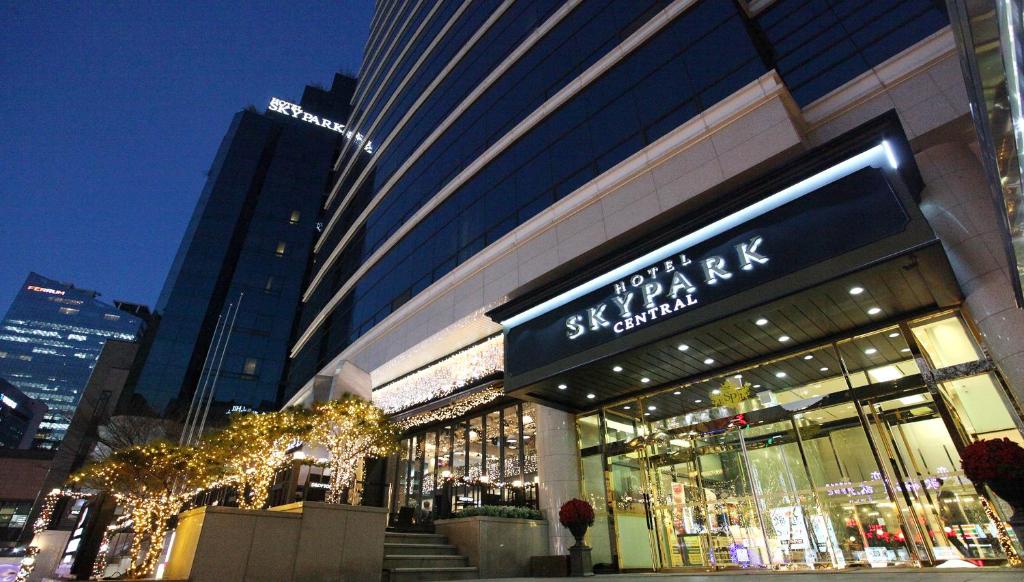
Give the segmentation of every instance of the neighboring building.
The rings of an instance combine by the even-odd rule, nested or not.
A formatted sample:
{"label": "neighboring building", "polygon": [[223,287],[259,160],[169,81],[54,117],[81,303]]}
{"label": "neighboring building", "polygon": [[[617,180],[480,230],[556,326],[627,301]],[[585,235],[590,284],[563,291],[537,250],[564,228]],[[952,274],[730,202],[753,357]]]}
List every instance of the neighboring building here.
{"label": "neighboring building", "polygon": [[143,319],[135,315],[139,306],[128,304],[110,305],[99,300],[97,292],[78,288],[31,272],[7,313],[0,330],[0,377],[8,381],[30,397],[45,404],[48,409],[34,439],[33,447],[52,450],[58,446],[65,433],[104,343],[109,339],[132,341],[141,333]]}
{"label": "neighboring building", "polygon": [[0,555],[18,546],[26,528],[31,531],[29,526],[33,507],[50,466],[53,455],[52,451],[34,450],[0,449]]}
{"label": "neighboring building", "polygon": [[[1019,404],[1024,397],[1024,315],[1015,302],[1006,237],[981,164],[952,30],[942,3],[929,0],[846,2],[692,0],[609,2],[502,2],[378,3],[347,126],[364,138],[342,152],[329,196],[290,365],[291,404],[305,404],[351,391],[371,398],[407,427],[400,454],[390,461],[391,508],[404,521],[442,516],[466,504],[533,505],[555,524],[558,507],[572,496],[590,500],[598,515],[588,535],[595,562],[607,569],[796,568],[938,564],[954,558],[996,564],[1006,560],[976,490],[960,471],[959,450],[977,438],[1003,436],[1022,441]],[[551,527],[549,554],[564,554],[573,540],[563,528]]]}
{"label": "neighboring building", "polygon": [[219,418],[231,410],[271,410],[283,402],[287,353],[319,217],[319,211],[333,160],[347,137],[340,122],[347,118],[354,79],[338,74],[330,90],[306,87],[298,106],[275,98],[264,114],[249,109],[236,113],[212,164],[209,175],[155,308],[160,323],[137,379],[129,382],[133,390],[131,413],[145,412],[180,420],[189,419],[189,409],[210,399],[209,416]]}
{"label": "neighboring building", "polygon": [[25,449],[30,448],[35,437],[39,425],[42,421],[47,410],[46,405],[27,396],[7,381],[0,379],[0,448],[19,449]]}

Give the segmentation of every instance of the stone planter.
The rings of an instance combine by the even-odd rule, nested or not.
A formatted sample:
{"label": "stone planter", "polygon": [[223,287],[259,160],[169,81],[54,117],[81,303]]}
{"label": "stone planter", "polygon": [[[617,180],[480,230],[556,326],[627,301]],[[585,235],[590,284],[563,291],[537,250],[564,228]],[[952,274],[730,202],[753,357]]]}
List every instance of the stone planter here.
{"label": "stone planter", "polygon": [[473,516],[435,521],[436,532],[446,536],[451,544],[455,545],[460,553],[468,558],[470,565],[476,566],[481,579],[494,578],[525,577],[530,575],[530,557],[548,554],[548,523],[543,520],[520,519],[483,516]]}
{"label": "stone planter", "polygon": [[164,579],[186,579],[192,582],[294,581],[309,582],[348,580],[379,580],[382,572],[384,540],[387,514],[384,508],[301,502],[272,508],[268,511],[254,511],[222,507],[203,507],[184,512],[179,517],[169,558],[164,574]]}

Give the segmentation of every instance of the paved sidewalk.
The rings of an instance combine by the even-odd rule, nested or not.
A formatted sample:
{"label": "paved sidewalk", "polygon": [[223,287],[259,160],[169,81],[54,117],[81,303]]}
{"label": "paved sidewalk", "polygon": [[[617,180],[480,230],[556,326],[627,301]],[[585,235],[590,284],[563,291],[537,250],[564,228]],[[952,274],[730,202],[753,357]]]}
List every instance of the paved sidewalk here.
{"label": "paved sidewalk", "polygon": [[[841,577],[837,582],[1024,582],[1024,570],[1004,568],[950,569],[934,569],[885,569],[829,570],[790,572],[743,571],[735,572],[651,573],[598,575],[586,579],[595,582],[668,582],[672,581],[689,582],[728,582],[733,580],[752,582],[751,577],[756,577],[769,582],[809,582],[814,579]],[[539,580],[566,580],[566,578],[499,578],[480,582],[533,582]]]}

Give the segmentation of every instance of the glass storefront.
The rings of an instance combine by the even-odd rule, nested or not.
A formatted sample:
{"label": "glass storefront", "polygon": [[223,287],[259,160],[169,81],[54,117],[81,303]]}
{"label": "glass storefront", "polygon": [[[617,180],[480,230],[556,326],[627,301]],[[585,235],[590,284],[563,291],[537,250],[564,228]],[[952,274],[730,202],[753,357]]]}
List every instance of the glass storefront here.
{"label": "glass storefront", "polygon": [[[982,495],[962,473],[958,449],[979,438],[1008,437],[1022,442],[1020,421],[997,376],[959,312],[946,312],[803,350],[790,355],[616,403],[577,417],[583,494],[595,506],[597,518],[589,534],[594,562],[624,569],[727,568],[828,568],[926,565],[956,559],[985,564],[1004,562],[1005,554],[982,504]],[[994,498],[987,498],[1005,518],[1007,508]]]}
{"label": "glass storefront", "polygon": [[507,505],[537,508],[536,404],[521,402],[409,432],[401,442],[394,478],[393,509],[398,514],[402,508],[409,508],[418,522],[447,517],[463,508],[484,505]]}

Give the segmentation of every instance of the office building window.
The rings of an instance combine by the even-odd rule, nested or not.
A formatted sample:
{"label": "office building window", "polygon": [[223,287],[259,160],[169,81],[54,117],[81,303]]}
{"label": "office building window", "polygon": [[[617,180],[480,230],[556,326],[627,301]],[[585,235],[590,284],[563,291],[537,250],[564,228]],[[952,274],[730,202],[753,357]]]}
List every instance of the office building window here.
{"label": "office building window", "polygon": [[301,214],[299,210],[293,210],[291,213],[289,220],[289,224],[296,224],[299,222]]}
{"label": "office building window", "polygon": [[70,315],[74,315],[78,313],[80,309],[66,307],[62,307],[58,309],[61,314]]}
{"label": "office building window", "polygon": [[282,241],[277,244],[275,251],[275,255],[279,257],[285,256],[284,255],[287,247],[286,242]]}
{"label": "office building window", "polygon": [[247,358],[244,363],[243,368],[243,374],[251,376],[256,375],[258,371],[258,360],[255,358]]}
{"label": "office building window", "polygon": [[120,315],[115,314],[111,314],[107,313],[109,314],[104,314],[104,319],[110,321],[117,321],[121,319]]}

